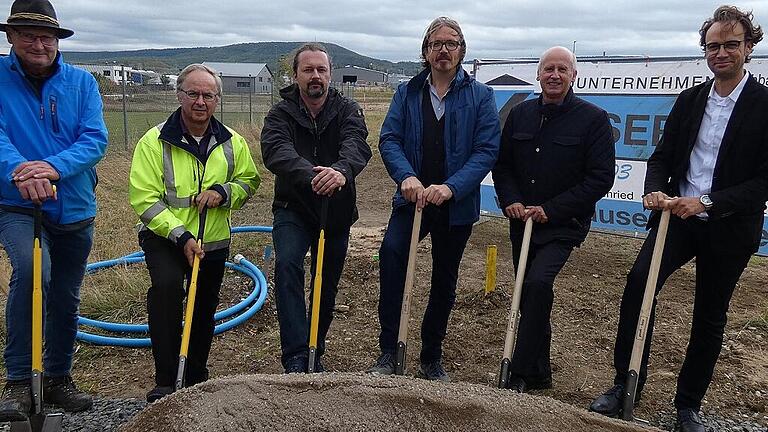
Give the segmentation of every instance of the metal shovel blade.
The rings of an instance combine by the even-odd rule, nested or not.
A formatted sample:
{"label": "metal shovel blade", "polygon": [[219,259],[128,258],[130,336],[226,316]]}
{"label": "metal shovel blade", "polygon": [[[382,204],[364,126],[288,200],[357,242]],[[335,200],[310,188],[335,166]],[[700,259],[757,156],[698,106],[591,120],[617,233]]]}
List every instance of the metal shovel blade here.
{"label": "metal shovel blade", "polygon": [[27,421],[10,422],[10,432],[61,432],[62,430],[63,413],[52,413],[48,414],[40,413],[31,415]]}

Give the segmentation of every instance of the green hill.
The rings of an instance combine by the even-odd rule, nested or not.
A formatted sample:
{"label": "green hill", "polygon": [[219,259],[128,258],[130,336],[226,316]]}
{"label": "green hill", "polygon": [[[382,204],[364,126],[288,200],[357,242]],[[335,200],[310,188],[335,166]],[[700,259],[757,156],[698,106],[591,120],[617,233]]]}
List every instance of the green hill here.
{"label": "green hill", "polygon": [[[156,49],[149,49],[130,51],[72,52],[64,52],[65,59],[71,63],[110,63],[125,64],[135,68],[148,69],[163,73],[175,73],[190,63],[213,62],[238,62],[267,63],[274,74],[278,71],[281,57],[287,56],[304,42],[257,42],[215,47]],[[334,66],[354,65],[394,73],[417,74],[421,68],[419,62],[393,62],[367,57],[335,44],[324,43],[333,59]]]}

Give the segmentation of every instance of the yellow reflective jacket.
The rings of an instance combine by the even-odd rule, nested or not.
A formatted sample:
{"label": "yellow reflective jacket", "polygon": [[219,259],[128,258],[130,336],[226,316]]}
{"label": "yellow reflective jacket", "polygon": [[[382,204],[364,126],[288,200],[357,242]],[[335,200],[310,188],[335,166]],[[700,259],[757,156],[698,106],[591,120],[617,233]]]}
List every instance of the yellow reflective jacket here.
{"label": "yellow reflective jacket", "polygon": [[199,216],[193,200],[203,190],[214,189],[225,197],[219,207],[208,209],[206,218],[203,242],[205,252],[230,247],[230,211],[238,209],[254,194],[260,183],[260,177],[245,139],[236,132],[212,117],[209,131],[211,135],[206,154],[202,154],[196,141],[189,142],[182,132],[180,109],[165,122],[152,128],[139,140],[134,151],[129,180],[129,196],[131,205],[139,217],[142,229],[148,229],[157,235],[169,239],[181,247],[198,232]]}

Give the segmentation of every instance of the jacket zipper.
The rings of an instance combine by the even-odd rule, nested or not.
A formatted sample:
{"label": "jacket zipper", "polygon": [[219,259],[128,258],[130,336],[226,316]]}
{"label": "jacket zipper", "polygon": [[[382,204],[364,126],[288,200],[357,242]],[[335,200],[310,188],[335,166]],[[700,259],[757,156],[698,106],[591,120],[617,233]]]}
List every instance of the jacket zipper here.
{"label": "jacket zipper", "polygon": [[53,128],[54,133],[59,133],[59,127],[57,115],[57,101],[54,95],[49,96],[49,101],[51,116],[52,130]]}

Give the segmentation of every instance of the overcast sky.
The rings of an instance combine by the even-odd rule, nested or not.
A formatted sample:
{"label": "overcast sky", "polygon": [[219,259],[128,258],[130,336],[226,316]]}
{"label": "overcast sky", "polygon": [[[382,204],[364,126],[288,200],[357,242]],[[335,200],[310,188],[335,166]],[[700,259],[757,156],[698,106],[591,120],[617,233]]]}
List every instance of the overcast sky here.
{"label": "overcast sky", "polygon": [[[417,59],[423,33],[430,20],[439,15],[446,15],[457,19],[463,28],[468,47],[467,59],[537,56],[547,47],[561,45],[571,48],[576,40],[576,55],[626,54],[645,55],[699,55],[697,29],[720,3],[709,0],[636,0],[627,1],[569,0],[468,0],[439,2],[412,0],[328,0],[324,1],[288,0],[247,1],[243,0],[176,0],[154,1],[54,0],[61,25],[75,31],[75,36],[60,43],[61,50],[91,51],[227,45],[237,43],[268,41],[317,41],[332,42],[367,56],[395,61]],[[768,29],[768,0],[739,2],[737,6],[754,11],[756,21]],[[4,23],[10,8],[10,1],[2,1],[0,15]],[[755,54],[768,54],[768,39],[756,47]],[[0,52],[8,52],[8,45],[3,37]]]}

